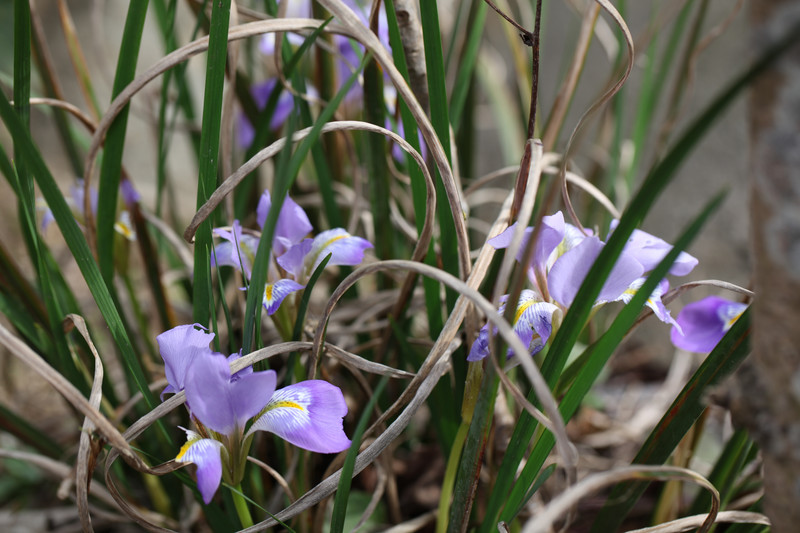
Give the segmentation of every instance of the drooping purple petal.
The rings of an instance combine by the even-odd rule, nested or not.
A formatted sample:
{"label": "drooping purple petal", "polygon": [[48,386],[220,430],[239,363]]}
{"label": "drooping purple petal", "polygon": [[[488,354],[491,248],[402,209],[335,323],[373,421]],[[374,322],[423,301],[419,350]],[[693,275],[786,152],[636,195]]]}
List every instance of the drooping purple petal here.
{"label": "drooping purple petal", "polygon": [[[653,270],[670,251],[673,247],[669,243],[655,236],[641,230],[635,229],[627,241],[624,251],[630,254],[639,261],[647,272]],[[685,252],[681,252],[668,272],[673,275],[682,276],[691,272],[698,262],[695,257]],[[618,220],[613,220],[610,227],[609,236],[618,225]]]}
{"label": "drooping purple petal", "polygon": [[[292,246],[302,241],[313,229],[306,212],[293,200],[288,195],[284,201],[278,218],[273,240],[272,249],[276,257],[280,257]],[[269,191],[264,191],[259,201],[257,209],[257,221],[260,227],[263,228],[272,203]]]}
{"label": "drooping purple petal", "polygon": [[[546,344],[552,332],[554,315],[560,315],[561,311],[557,306],[547,302],[543,302],[533,290],[522,290],[514,321],[514,330],[528,349],[531,355],[538,353]],[[509,349],[509,357],[514,353]]]}
{"label": "drooping purple petal", "polygon": [[185,387],[187,401],[191,406],[192,414],[207,427],[219,433],[229,435],[236,429],[243,429],[247,421],[254,416],[267,404],[275,389],[276,379],[275,371],[270,370],[241,376],[232,381],[227,357],[215,353],[200,365],[194,365],[189,368],[186,376]]}
{"label": "drooping purple petal", "polygon": [[343,418],[348,412],[341,390],[328,382],[320,380],[310,380],[291,385],[274,392],[264,412],[253,424],[248,434],[259,430],[272,432],[296,446],[319,453],[335,453],[347,449],[351,442],[346,436],[343,429]]}
{"label": "drooping purple petal", "polygon": [[479,331],[478,335],[473,344],[467,357],[467,362],[472,362],[479,361],[485,358],[489,355],[488,332],[489,323],[486,323]]}
{"label": "drooping purple petal", "polygon": [[[651,309],[657,318],[663,322],[670,324],[676,327],[680,330],[681,326],[673,318],[661,299],[663,295],[669,288],[669,284],[668,280],[662,279],[647,300],[645,305]],[[645,277],[635,280],[615,301],[623,301],[627,305],[642,286],[646,279]]]}
{"label": "drooping purple petal", "polygon": [[[522,342],[528,348],[529,354],[534,355],[543,349],[552,333],[554,315],[560,315],[561,311],[557,306],[547,302],[543,302],[538,294],[531,290],[523,290],[516,311],[513,324],[513,329]],[[470,350],[467,361],[474,362],[482,359],[489,355],[488,334],[488,322],[480,331]],[[498,313],[502,315],[505,311],[505,302],[498,308]],[[515,354],[510,348],[506,357],[510,358]],[[497,335],[497,329],[493,327],[494,335]]]}
{"label": "drooping purple petal", "polygon": [[162,400],[165,393],[175,393],[184,389],[186,376],[188,368],[193,365],[196,360],[202,360],[210,356],[214,353],[209,346],[216,334],[202,331],[195,328],[203,328],[198,324],[177,326],[157,336],[160,353],[165,364],[165,372],[169,385],[161,394]]}
{"label": "drooping purple petal", "polygon": [[238,220],[234,220],[231,230],[220,228],[214,228],[213,234],[225,240],[214,247],[214,251],[211,255],[211,266],[230,266],[242,272],[248,280],[251,276],[251,270],[259,243],[259,239],[254,236],[243,233],[241,226]]}
{"label": "drooping purple petal", "polygon": [[290,294],[306,287],[290,279],[281,279],[273,283],[266,284],[262,303],[266,310],[268,315],[274,314],[278,309],[285,298]]}
{"label": "drooping purple petal", "polygon": [[203,438],[195,432],[183,428],[187,435],[187,441],[183,446],[175,460],[182,463],[194,463],[197,467],[197,486],[206,505],[210,502],[218,488],[222,477],[222,461],[221,457],[222,443],[213,439]]}
{"label": "drooping purple petal", "polygon": [[363,260],[365,250],[374,247],[369,241],[360,237],[350,235],[347,231],[341,228],[336,228],[319,233],[313,240],[312,246],[305,261],[309,275],[329,253],[332,256],[327,265],[359,265]]}
{"label": "drooping purple petal", "polygon": [[671,340],[676,347],[692,352],[705,353],[711,352],[724,335],[747,307],[746,304],[730,301],[714,295],[685,306],[678,315],[676,320],[681,329],[673,327],[671,334]]}
{"label": "drooping purple petal", "polygon": [[[561,255],[553,265],[548,276],[548,286],[550,293],[556,301],[566,307],[571,305],[580,287],[594,262],[605,245],[595,236],[585,238],[574,248]],[[623,252],[619,257],[598,296],[598,301],[613,301],[625,291],[633,281],[640,277],[644,272],[642,265],[634,258]]]}

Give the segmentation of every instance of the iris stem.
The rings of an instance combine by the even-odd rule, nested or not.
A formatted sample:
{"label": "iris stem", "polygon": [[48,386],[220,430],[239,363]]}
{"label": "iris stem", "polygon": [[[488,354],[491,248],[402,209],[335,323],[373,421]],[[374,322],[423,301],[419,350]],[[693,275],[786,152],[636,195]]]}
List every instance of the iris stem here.
{"label": "iris stem", "polygon": [[233,501],[240,521],[243,528],[251,527],[254,524],[241,488],[241,483],[236,486],[232,492]]}

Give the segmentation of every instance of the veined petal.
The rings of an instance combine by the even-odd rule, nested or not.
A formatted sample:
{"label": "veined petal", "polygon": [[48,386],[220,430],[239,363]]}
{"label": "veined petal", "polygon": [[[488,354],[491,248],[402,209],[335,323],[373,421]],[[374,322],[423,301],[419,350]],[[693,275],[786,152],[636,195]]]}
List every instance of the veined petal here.
{"label": "veined petal", "polygon": [[333,255],[327,265],[358,265],[363,259],[365,250],[374,247],[369,241],[360,237],[350,235],[347,231],[341,228],[336,228],[319,233],[313,240],[311,249],[306,257],[305,262],[309,274],[314,271],[321,261],[329,254]]}
{"label": "veined petal", "polygon": [[[635,229],[627,241],[624,252],[630,254],[641,263],[646,273],[655,268],[672,249],[672,245],[661,239],[642,230]],[[682,276],[691,272],[698,262],[695,257],[685,252],[681,252],[668,272],[673,275]],[[613,220],[610,226],[609,237],[618,224],[618,220]]]}
{"label": "veined petal", "polygon": [[219,486],[222,475],[222,461],[221,457],[222,443],[213,439],[203,438],[196,432],[182,428],[187,433],[187,441],[182,447],[175,461],[183,463],[194,463],[197,467],[197,482],[198,488],[206,505],[210,502]]}
{"label": "veined petal", "polygon": [[[547,302],[543,302],[538,294],[531,290],[522,290],[513,323],[513,329],[532,355],[538,353],[546,344],[552,333],[554,317],[561,315],[561,310],[557,306]],[[470,350],[467,361],[474,362],[482,359],[489,355],[488,334],[488,322],[480,331]],[[498,313],[502,315],[505,311],[505,302],[498,308]],[[510,348],[508,354],[509,359],[515,354]],[[494,335],[498,334],[497,329],[493,328]]]}
{"label": "veined petal", "polygon": [[211,256],[211,266],[230,266],[240,271],[248,280],[251,276],[251,270],[259,243],[259,239],[254,236],[243,233],[241,226],[238,220],[234,220],[231,230],[220,228],[214,228],[213,234],[225,240],[214,247],[214,252]]}
{"label": "veined petal", "polygon": [[201,364],[190,367],[187,373],[185,387],[186,397],[194,416],[207,427],[221,434],[229,435],[236,429],[243,429],[247,421],[258,413],[267,403],[275,390],[276,378],[275,372],[271,370],[238,376],[238,379],[232,380],[228,362],[225,356],[215,353]]}
{"label": "veined petal", "polygon": [[340,389],[326,381],[318,380],[308,380],[275,391],[266,407],[264,412],[253,424],[248,434],[259,430],[272,432],[296,446],[319,453],[335,453],[349,448],[350,442],[343,430],[343,418],[347,413],[347,407]]}
{"label": "veined petal", "polygon": [[[523,290],[520,297],[520,302],[516,311],[514,322],[514,330],[526,346],[532,355],[538,353],[548,341],[552,331],[552,324],[554,316],[562,314],[560,309],[556,305],[542,301],[534,291]],[[509,357],[514,353],[509,349]]]}
{"label": "veined petal", "polygon": [[[277,222],[272,245],[274,255],[279,258],[293,245],[302,241],[307,234],[311,232],[313,228],[304,210],[287,195],[283,202]],[[257,209],[257,221],[262,230],[272,204],[269,191],[264,191],[259,201]]]}
{"label": "veined petal", "polygon": [[214,352],[210,349],[209,345],[216,335],[195,329],[203,327],[198,324],[177,326],[157,336],[160,353],[165,364],[165,372],[169,385],[162,392],[161,396],[169,392],[178,392],[184,389],[186,374],[188,369],[198,358],[203,359],[211,356]]}
{"label": "veined petal", "polygon": [[306,287],[290,279],[281,279],[273,283],[267,283],[265,287],[264,295],[262,303],[266,310],[268,315],[274,314],[278,309],[285,298],[290,294]]}
{"label": "veined petal", "polygon": [[705,353],[711,352],[727,331],[745,310],[747,305],[715,296],[711,296],[685,306],[678,315],[676,321],[680,328],[674,327],[671,332],[671,340],[676,347],[692,352]]}
{"label": "veined petal", "polygon": [[[565,253],[555,262],[548,275],[548,286],[550,293],[556,301],[566,307],[571,305],[580,287],[594,262],[605,245],[595,236],[585,238],[574,248]],[[634,258],[622,252],[607,279],[598,297],[598,301],[613,301],[628,288],[633,281],[640,277],[644,272],[642,265]]]}
{"label": "veined petal", "polygon": [[[669,289],[669,283],[667,279],[662,279],[647,300],[645,305],[651,309],[659,320],[672,325],[680,330],[681,326],[672,317],[669,310],[665,306],[661,300],[662,295]],[[626,304],[630,302],[633,297],[642,286],[646,279],[643,277],[634,281],[615,301],[622,301]]]}

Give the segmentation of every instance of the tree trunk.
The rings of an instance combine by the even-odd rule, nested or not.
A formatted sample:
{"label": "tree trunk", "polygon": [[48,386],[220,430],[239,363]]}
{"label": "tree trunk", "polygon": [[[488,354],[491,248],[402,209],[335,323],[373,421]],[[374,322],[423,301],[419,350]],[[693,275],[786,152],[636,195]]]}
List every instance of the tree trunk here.
{"label": "tree trunk", "polygon": [[[765,476],[765,512],[771,518],[774,533],[797,532],[800,522],[800,47],[794,46],[753,85],[750,94],[750,123],[752,144],[751,195],[752,248],[754,257],[754,286],[756,295],[752,316],[752,357],[737,375],[734,418],[749,429],[762,450]],[[800,21],[800,3],[793,0],[754,0],[751,4],[754,50],[758,55]]]}

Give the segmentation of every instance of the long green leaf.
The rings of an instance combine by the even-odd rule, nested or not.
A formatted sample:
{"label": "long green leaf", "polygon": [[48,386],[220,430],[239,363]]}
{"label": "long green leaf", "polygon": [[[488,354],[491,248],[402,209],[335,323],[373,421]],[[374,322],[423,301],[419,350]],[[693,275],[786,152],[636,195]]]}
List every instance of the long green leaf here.
{"label": "long green leaf", "polygon": [[[109,128],[105,141],[98,188],[97,219],[97,247],[100,272],[113,292],[113,238],[114,240],[118,193],[122,164],[122,155],[124,150],[129,106],[126,106],[118,115]],[[134,78],[149,0],[138,0],[130,3],[125,23],[112,93],[112,99],[118,95]]]}
{"label": "long green leaf", "polygon": [[[209,38],[208,56],[206,70],[199,162],[199,172],[196,205],[198,209],[206,202],[216,187],[219,151],[224,74],[227,56],[228,32],[231,0],[213,1]],[[211,291],[210,255],[212,247],[212,215],[199,226],[196,236],[194,255],[193,319],[204,326],[209,324],[213,307],[213,295]]]}

